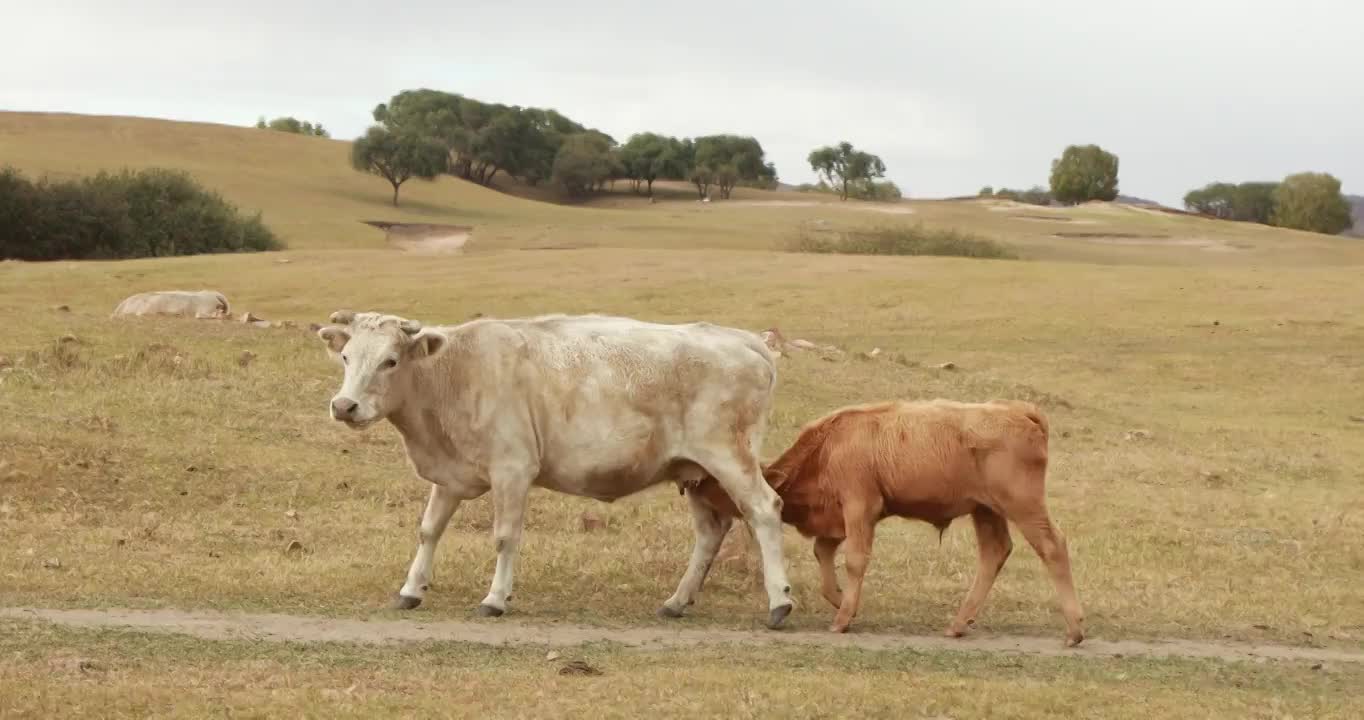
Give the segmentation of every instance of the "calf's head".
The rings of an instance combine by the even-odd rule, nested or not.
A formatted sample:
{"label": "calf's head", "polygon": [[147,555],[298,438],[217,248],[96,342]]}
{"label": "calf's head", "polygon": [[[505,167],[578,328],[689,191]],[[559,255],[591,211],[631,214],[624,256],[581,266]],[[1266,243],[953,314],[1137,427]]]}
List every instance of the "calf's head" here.
{"label": "calf's head", "polygon": [[447,341],[444,335],[436,331],[424,330],[419,322],[381,313],[339,311],[331,315],[331,323],[316,331],[333,359],[342,365],[344,372],[342,387],[331,399],[329,410],[332,418],[354,429],[362,429],[385,418],[400,407],[406,395],[413,391],[410,380],[417,365],[427,362],[445,348]]}

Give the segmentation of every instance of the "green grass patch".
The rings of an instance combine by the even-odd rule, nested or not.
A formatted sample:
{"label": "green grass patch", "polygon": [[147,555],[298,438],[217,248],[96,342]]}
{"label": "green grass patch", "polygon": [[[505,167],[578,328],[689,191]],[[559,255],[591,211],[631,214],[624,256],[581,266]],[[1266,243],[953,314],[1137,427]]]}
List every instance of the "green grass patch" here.
{"label": "green grass patch", "polygon": [[1002,244],[974,234],[951,229],[928,228],[920,224],[910,226],[896,226],[864,228],[840,232],[801,230],[789,243],[789,249],[797,252],[866,255],[926,256],[938,256],[1001,259],[1017,259],[1018,255]]}

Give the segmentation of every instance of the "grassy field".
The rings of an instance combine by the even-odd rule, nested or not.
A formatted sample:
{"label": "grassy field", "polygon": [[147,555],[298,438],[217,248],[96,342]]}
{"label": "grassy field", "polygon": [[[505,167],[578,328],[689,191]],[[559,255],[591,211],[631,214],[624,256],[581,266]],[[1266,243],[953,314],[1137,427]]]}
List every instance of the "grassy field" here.
{"label": "grassy field", "polygon": [[[802,354],[784,358],[767,453],[775,454],[807,419],[843,404],[894,397],[1021,398],[1039,402],[1053,421],[1050,509],[1066,533],[1091,637],[1225,639],[1364,649],[1364,428],[1363,287],[1358,281],[1364,243],[1103,206],[1059,211],[913,201],[908,217],[784,194],[753,193],[742,202],[820,202],[807,207],[606,198],[587,208],[547,205],[453,182],[411,186],[405,210],[385,208],[385,185],[346,169],[342,144],[263,131],[140,121],[0,114],[0,159],[31,173],[85,172],[133,161],[183,166],[246,207],[262,208],[295,249],[285,253],[105,263],[0,264],[0,316],[10,318],[0,350],[0,603],[10,606],[227,608],[348,616],[369,616],[402,582],[427,488],[409,473],[395,431],[385,425],[357,435],[328,420],[325,405],[341,378],[307,329],[177,320],[111,321],[107,315],[126,294],[149,289],[212,287],[263,318],[319,323],[335,308],[380,309],[433,323],[486,315],[600,311],[666,321],[705,320],[835,344],[852,352],[833,362]],[[638,656],[607,647],[590,651],[615,670],[606,679],[547,679],[535,654],[462,649],[259,648],[14,626],[0,641],[0,694],[34,715],[69,702],[131,715],[181,696],[200,707],[441,711],[415,691],[441,677],[471,712],[503,676],[569,715],[627,710],[645,702],[685,710],[663,694],[692,681],[704,690],[695,709],[723,695],[755,715],[771,699],[800,714],[840,711],[839,696],[866,713],[976,714],[1093,715],[1150,696],[1132,715],[1357,716],[1333,680],[1292,667],[1209,669],[1195,663],[1103,662],[809,652],[769,655],[700,650]],[[692,537],[683,499],[663,488],[611,505],[533,492],[511,617],[617,626],[661,624],[652,614],[683,572]],[[968,588],[975,561],[970,525],[953,526],[941,543],[930,527],[891,520],[880,528],[856,632],[938,633]],[[922,221],[1007,242],[1024,261],[865,257],[772,252],[787,234],[815,221],[848,226]],[[468,617],[492,578],[491,510],[486,499],[463,505],[437,555],[435,584],[417,618]],[[1060,644],[1062,624],[1041,565],[1020,541],[978,621],[981,632],[1054,636]],[[740,558],[719,564],[684,627],[756,628],[766,604]],[[464,256],[418,257],[386,249],[368,218],[475,224],[475,247]],[[829,622],[808,545],[788,529],[786,549],[797,604],[791,626],[817,630]],[[1247,247],[1215,252],[1185,244],[1116,244],[1050,238],[1051,226],[1212,239]],[[25,659],[60,649],[129,660],[75,685],[59,674],[44,677]],[[583,531],[584,511],[605,519],[605,529]],[[360,699],[337,695],[362,678]],[[853,355],[876,346],[885,352],[875,361]],[[1050,212],[1066,221],[1020,219]]]}
{"label": "grassy field", "polygon": [[[109,631],[78,631],[21,623],[0,624],[0,695],[12,718],[84,714],[106,717],[318,717],[372,717],[380,716],[477,717],[636,718],[645,706],[653,717],[861,717],[886,718],[999,717],[1106,717],[1353,718],[1364,712],[1364,701],[1355,690],[1364,679],[1359,667],[1320,670],[1173,660],[1040,660],[1036,658],[798,649],[758,651],[740,649],[640,652],[602,643],[565,654],[560,662],[549,662],[544,648],[505,649],[430,643],[400,647],[266,644],[244,641],[205,643],[180,638]],[[559,667],[577,659],[600,671],[601,675],[560,676]],[[831,674],[838,679],[836,692],[829,692]]]}

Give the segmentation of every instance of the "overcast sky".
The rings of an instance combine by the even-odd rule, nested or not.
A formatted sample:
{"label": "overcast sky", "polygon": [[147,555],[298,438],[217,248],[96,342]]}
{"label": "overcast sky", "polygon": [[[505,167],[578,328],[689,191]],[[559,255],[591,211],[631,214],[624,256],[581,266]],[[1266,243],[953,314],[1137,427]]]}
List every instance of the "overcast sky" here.
{"label": "overcast sky", "polygon": [[1121,156],[1121,192],[1177,205],[1186,190],[1212,180],[1276,179],[1301,169],[1333,172],[1349,192],[1364,193],[1364,3],[1348,0],[1141,0],[1037,0],[1033,2],[964,0],[648,2],[407,0],[384,3],[238,0],[200,9],[183,0],[0,0],[7,33],[0,47],[0,109],[135,115],[250,125],[261,114],[321,121],[339,138],[354,138],[370,123],[372,106],[405,88],[429,87],[510,104],[550,107],[623,140],[637,130],[686,136],[730,132],[757,136],[787,183],[813,179],[804,157],[813,147],[846,139],[883,157],[893,180],[913,198],[973,193],[982,185],[1019,187],[1046,183],[1050,160],[1068,143],[1098,143]]}

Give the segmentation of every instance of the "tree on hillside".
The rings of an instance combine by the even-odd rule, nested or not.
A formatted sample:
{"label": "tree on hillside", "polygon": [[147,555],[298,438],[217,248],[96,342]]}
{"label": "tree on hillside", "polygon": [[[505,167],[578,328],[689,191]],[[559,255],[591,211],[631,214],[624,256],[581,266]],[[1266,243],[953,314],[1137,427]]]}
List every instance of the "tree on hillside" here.
{"label": "tree on hillside", "polygon": [[681,179],[687,174],[686,158],[682,142],[675,138],[647,132],[631,136],[620,150],[620,159],[624,167],[626,177],[634,181],[636,192],[641,182],[645,184],[648,196],[652,196],[652,185],[658,178]]}
{"label": "tree on hillside", "polygon": [[1274,192],[1274,208],[1271,221],[1278,226],[1328,234],[1338,234],[1353,227],[1350,203],[1342,196],[1340,180],[1329,174],[1308,172],[1287,176]]}
{"label": "tree on hillside", "polygon": [[829,185],[840,188],[840,197],[844,200],[848,199],[850,186],[857,183],[873,183],[874,179],[883,177],[886,169],[882,160],[877,156],[854,148],[851,143],[845,141],[835,146],[825,146],[812,151],[807,159],[814,171],[823,175]]}
{"label": "tree on hillside", "polygon": [[269,129],[278,131],[326,138],[331,136],[320,123],[316,124],[306,121],[301,121],[290,116],[276,118],[267,122],[264,117],[260,117],[255,125],[259,129]]}
{"label": "tree on hillside", "polygon": [[1191,191],[1183,198],[1186,209],[1224,219],[1267,224],[1271,222],[1274,205],[1274,195],[1279,183],[1265,182],[1248,182],[1239,184],[1223,183],[1211,183],[1199,189]]}
{"label": "tree on hillside", "polygon": [[1119,161],[1117,156],[1104,150],[1095,144],[1079,146],[1073,145],[1067,147],[1060,158],[1053,160],[1050,179],[1051,194],[1059,203],[1074,204],[1093,200],[1112,201],[1118,196],[1118,175]]}
{"label": "tree on hillside", "polygon": [[720,192],[721,199],[728,199],[734,187],[740,184],[768,185],[777,179],[774,165],[765,161],[765,153],[761,145],[755,138],[735,135],[713,135],[697,138],[694,142],[691,158],[689,178],[697,187],[699,195],[703,198],[707,196],[711,185],[717,186]]}
{"label": "tree on hillside", "polygon": [[554,182],[569,196],[583,196],[598,188],[611,179],[614,167],[614,158],[609,137],[599,133],[586,132],[571,135],[563,139],[553,162],[552,175]]}
{"label": "tree on hillside", "polygon": [[531,186],[551,177],[556,155],[564,138],[590,130],[553,110],[486,103],[457,94],[427,89],[402,91],[373,110],[374,120],[392,131],[420,135],[440,142],[446,148],[448,173],[488,186],[499,173],[511,175]]}
{"label": "tree on hillside", "polygon": [[382,177],[390,182],[393,188],[393,205],[397,207],[400,186],[409,179],[415,177],[430,181],[446,170],[448,160],[446,148],[436,140],[413,133],[395,132],[381,126],[373,126],[360,138],[352,143],[351,165],[357,170]]}
{"label": "tree on hillside", "polygon": [[988,185],[981,188],[978,193],[978,197],[991,197],[994,195],[994,191],[993,187]]}

